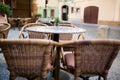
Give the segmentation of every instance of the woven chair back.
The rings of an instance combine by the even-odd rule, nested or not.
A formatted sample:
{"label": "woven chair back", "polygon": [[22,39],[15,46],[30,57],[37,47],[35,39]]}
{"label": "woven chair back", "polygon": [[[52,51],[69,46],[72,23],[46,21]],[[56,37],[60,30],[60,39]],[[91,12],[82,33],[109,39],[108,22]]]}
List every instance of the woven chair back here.
{"label": "woven chair back", "polygon": [[[19,38],[23,38],[24,37],[23,32],[27,31],[25,29],[28,27],[33,27],[40,26],[38,27],[44,26],[48,26],[46,24],[38,23],[29,23],[24,26],[22,28],[19,33]],[[36,32],[28,31],[29,38],[43,38],[41,39],[45,38],[45,34],[44,33],[40,33]]]}
{"label": "woven chair back", "polygon": [[[71,34],[60,34],[60,38],[59,38],[61,41],[64,40],[62,41],[67,40],[72,40],[73,35]],[[59,26],[66,27],[74,27],[74,25],[70,24],[59,24]]]}
{"label": "woven chair back", "polygon": [[[75,78],[76,78],[79,76],[85,76],[89,77],[93,75],[99,75],[105,77],[106,77],[111,66],[118,53],[120,49],[120,40],[82,40],[82,41],[68,42],[67,45],[70,44],[68,45],[73,45],[74,47],[75,68]],[[76,79],[74,79],[76,80],[78,79]]]}
{"label": "woven chair back", "polygon": [[0,48],[1,48],[7,63],[9,71],[10,71],[10,76],[11,80],[13,80],[18,76],[22,76],[28,78],[30,80],[31,80],[37,77],[41,77],[43,79],[47,78],[46,77],[47,71],[50,71],[48,70],[47,70],[46,66],[48,65],[51,52],[52,47],[58,43],[51,41],[47,40],[35,39],[23,39],[13,40],[1,39],[0,42]]}

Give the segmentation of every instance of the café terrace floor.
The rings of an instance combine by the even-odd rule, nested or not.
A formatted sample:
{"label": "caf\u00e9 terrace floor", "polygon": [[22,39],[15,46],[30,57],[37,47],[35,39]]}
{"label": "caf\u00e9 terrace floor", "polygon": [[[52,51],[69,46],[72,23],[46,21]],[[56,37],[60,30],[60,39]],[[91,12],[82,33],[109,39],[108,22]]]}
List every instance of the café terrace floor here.
{"label": "caf\u00e9 terrace floor", "polygon": [[[80,21],[75,20],[70,22],[77,26],[83,28],[87,30],[85,34],[85,38],[88,39],[96,39],[97,30],[99,26],[100,26],[102,25],[89,24],[85,24],[78,22]],[[108,80],[120,80],[120,51],[116,58],[111,67],[108,74]],[[7,66],[6,64],[2,53],[0,53],[0,80],[9,80],[9,71],[7,70]],[[107,38],[110,39],[120,39],[120,26],[117,27],[111,26],[109,28],[109,34]],[[15,31],[12,27],[9,32],[8,39],[14,39],[12,38],[16,39],[18,38],[18,34],[19,32],[18,28],[15,29]],[[73,80],[73,75],[61,70],[61,75],[60,80]],[[28,80],[26,79],[21,77],[17,77],[16,80]],[[91,77],[90,80],[97,80],[97,77]],[[79,80],[82,80],[80,77]],[[35,80],[39,80],[41,79],[37,79]],[[48,76],[50,76],[49,74]]]}

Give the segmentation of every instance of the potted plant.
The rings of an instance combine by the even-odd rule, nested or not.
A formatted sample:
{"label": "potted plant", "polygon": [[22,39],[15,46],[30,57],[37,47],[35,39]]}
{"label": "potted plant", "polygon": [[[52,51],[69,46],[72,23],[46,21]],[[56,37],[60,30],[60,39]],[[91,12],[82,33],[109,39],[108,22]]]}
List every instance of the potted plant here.
{"label": "potted plant", "polygon": [[0,3],[0,15],[5,16],[5,14],[8,16],[10,16],[10,6],[1,2]]}
{"label": "potted plant", "polygon": [[57,16],[54,21],[55,22],[55,26],[59,26],[58,25],[60,22],[59,18]]}
{"label": "potted plant", "polygon": [[37,14],[36,16],[40,18],[42,17],[42,14]]}

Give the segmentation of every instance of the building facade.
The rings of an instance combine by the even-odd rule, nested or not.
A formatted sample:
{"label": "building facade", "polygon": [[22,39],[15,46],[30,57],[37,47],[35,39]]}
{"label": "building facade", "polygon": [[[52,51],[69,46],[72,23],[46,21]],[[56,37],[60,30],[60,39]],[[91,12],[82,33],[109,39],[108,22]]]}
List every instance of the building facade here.
{"label": "building facade", "polygon": [[[93,6],[98,7],[98,23],[114,23],[112,24],[116,23],[119,24],[120,20],[120,0],[48,0],[47,9],[47,17],[58,17],[62,20],[78,19],[81,21],[79,22],[84,22],[84,14],[85,14],[84,12],[86,7]],[[44,17],[45,1],[46,0],[37,0],[38,9],[38,13],[42,14],[42,17]]]}

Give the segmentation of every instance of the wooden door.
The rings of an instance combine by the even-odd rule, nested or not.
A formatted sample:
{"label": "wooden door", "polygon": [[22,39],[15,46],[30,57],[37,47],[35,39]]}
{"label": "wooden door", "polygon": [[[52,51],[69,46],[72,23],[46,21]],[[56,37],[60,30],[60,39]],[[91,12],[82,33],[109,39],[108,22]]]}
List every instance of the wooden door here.
{"label": "wooden door", "polygon": [[12,14],[13,17],[22,17],[22,18],[34,16],[34,13],[32,16],[32,11],[31,11],[33,7],[32,6],[32,1],[34,0],[23,0],[25,1],[21,0],[12,0],[13,2],[12,3],[16,2],[14,3],[16,4],[11,4]]}
{"label": "wooden door", "polygon": [[94,6],[88,6],[90,7],[86,7],[84,10],[84,22],[87,23],[92,23],[97,24],[98,22],[98,11],[99,11],[98,7]]}
{"label": "wooden door", "polygon": [[55,17],[54,16],[54,9],[52,9],[50,15],[51,18]]}

